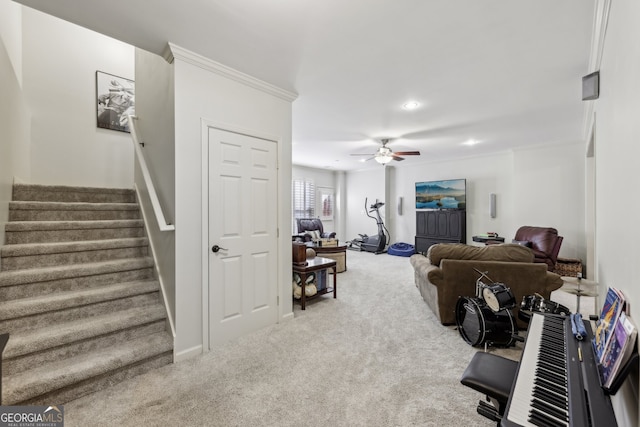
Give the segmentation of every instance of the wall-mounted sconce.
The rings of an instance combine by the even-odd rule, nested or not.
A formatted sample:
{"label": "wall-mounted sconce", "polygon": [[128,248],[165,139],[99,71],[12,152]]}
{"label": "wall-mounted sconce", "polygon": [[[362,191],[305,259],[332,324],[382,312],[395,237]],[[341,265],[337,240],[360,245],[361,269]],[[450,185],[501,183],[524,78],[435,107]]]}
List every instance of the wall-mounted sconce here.
{"label": "wall-mounted sconce", "polygon": [[491,218],[496,218],[496,195],[495,193],[491,193],[490,196],[490,214]]}

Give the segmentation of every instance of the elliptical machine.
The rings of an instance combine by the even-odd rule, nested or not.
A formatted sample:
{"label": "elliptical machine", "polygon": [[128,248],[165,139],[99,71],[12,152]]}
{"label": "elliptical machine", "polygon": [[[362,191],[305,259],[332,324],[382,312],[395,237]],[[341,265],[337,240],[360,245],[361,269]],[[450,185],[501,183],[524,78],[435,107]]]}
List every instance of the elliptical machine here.
{"label": "elliptical machine", "polygon": [[[388,233],[379,212],[380,207],[384,206],[384,202],[379,202],[377,201],[367,209],[367,198],[365,198],[365,211],[368,216],[376,221],[378,232],[376,236],[369,236],[365,234],[359,234],[359,237],[347,242],[349,248],[347,249],[371,252],[378,254],[386,252],[387,237]],[[374,211],[376,215],[375,217],[370,214]]]}

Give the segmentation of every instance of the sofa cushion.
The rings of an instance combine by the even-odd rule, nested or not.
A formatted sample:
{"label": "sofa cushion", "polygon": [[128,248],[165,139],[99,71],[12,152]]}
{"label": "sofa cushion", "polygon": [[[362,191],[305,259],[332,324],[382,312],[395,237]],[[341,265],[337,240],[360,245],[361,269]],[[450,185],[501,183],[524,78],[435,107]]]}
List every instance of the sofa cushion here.
{"label": "sofa cushion", "polygon": [[432,265],[439,265],[442,259],[470,260],[491,261],[522,262],[533,262],[534,258],[533,252],[527,247],[516,244],[499,244],[480,247],[457,243],[440,243],[431,246],[428,250],[427,255]]}

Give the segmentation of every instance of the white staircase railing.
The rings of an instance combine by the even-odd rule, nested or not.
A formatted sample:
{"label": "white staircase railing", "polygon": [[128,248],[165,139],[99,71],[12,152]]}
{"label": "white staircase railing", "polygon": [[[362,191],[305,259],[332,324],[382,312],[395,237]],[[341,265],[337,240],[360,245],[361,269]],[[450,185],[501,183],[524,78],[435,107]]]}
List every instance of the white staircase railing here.
{"label": "white staircase railing", "polygon": [[144,180],[157,222],[161,231],[174,231],[176,226],[166,221],[163,211],[161,206],[143,154],[141,147],[143,143],[138,139],[138,131],[136,127],[137,116],[129,115],[129,124],[136,154],[141,171]]}

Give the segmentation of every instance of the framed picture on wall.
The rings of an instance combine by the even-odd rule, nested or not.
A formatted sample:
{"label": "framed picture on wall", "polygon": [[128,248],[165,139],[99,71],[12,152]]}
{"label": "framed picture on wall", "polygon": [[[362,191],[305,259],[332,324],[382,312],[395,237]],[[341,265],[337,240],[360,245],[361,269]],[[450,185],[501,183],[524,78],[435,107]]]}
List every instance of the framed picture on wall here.
{"label": "framed picture on wall", "polygon": [[320,201],[320,213],[319,218],[326,221],[333,220],[334,216],[334,194],[332,188],[325,188],[319,187],[318,190]]}
{"label": "framed picture on wall", "polygon": [[96,71],[96,97],[97,119],[97,127],[107,129],[126,132],[130,132],[128,120],[128,115],[134,115],[135,97],[135,86],[134,81],[99,71]]}

